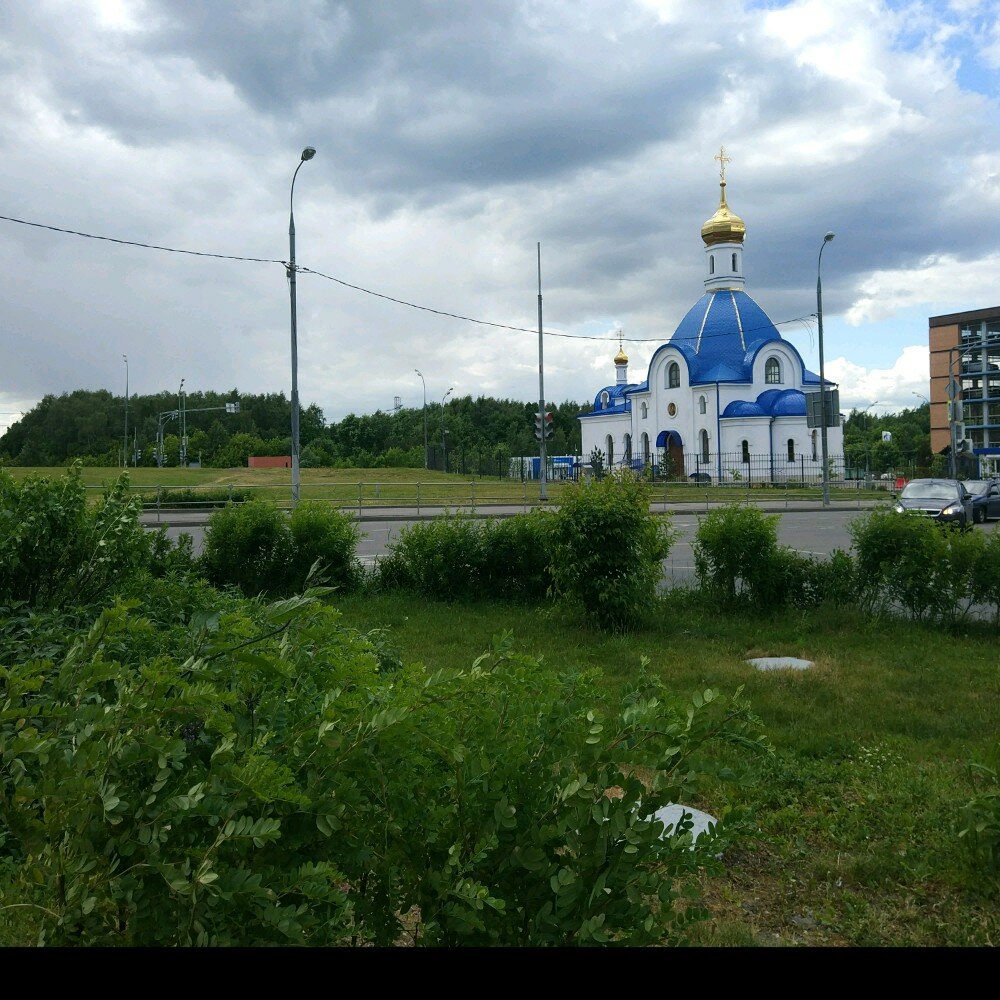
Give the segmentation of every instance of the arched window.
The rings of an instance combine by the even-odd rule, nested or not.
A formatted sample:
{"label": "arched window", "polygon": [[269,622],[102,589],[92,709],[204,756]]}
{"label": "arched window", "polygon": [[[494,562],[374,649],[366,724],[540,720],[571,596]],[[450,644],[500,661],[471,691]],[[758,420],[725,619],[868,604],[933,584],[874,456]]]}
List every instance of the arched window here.
{"label": "arched window", "polygon": [[649,462],[650,456],[649,436],[647,433],[643,433],[641,437],[642,458],[645,465]]}
{"label": "arched window", "polygon": [[787,442],[787,449],[788,461],[791,463],[795,461],[795,444],[794,439],[790,438]]}
{"label": "arched window", "polygon": [[610,395],[606,390],[600,394],[601,408],[603,409],[608,407],[610,399]]}
{"label": "arched window", "polygon": [[733,252],[732,257],[732,271],[737,274],[737,254]]}
{"label": "arched window", "polygon": [[703,396],[699,396],[699,414],[705,414],[707,409],[706,398]]}
{"label": "arched window", "polygon": [[817,461],[817,431],[813,429],[811,436],[811,452],[812,461]]}
{"label": "arched window", "polygon": [[715,260],[714,255],[710,255],[710,274],[715,274]]}
{"label": "arched window", "polygon": [[648,415],[648,404],[645,402],[641,402],[641,419],[647,419]]}
{"label": "arched window", "polygon": [[610,434],[606,438],[606,460],[608,469],[612,467],[614,460],[614,451],[613,440]]}
{"label": "arched window", "polygon": [[680,385],[680,370],[679,366],[676,362],[672,362],[668,365],[667,372],[667,388],[678,388]]}
{"label": "arched window", "polygon": [[624,453],[623,458],[625,463],[630,463],[632,456],[632,439],[630,434],[625,434],[624,439]]}
{"label": "arched window", "polygon": [[767,358],[765,365],[765,382],[768,384],[782,384],[782,376],[781,365],[779,359],[775,357]]}
{"label": "arched window", "polygon": [[749,442],[745,438],[742,442],[742,462],[749,465],[750,461]]}
{"label": "arched window", "polygon": [[707,430],[703,429],[700,432],[701,454],[701,462],[706,463],[710,462],[709,439]]}

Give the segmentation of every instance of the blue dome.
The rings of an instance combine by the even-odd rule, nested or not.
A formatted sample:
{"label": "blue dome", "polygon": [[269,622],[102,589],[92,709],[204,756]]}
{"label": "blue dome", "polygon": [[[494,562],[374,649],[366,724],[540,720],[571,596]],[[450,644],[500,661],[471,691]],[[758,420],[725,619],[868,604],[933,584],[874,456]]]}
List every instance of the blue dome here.
{"label": "blue dome", "polygon": [[800,390],[789,389],[780,393],[773,401],[771,411],[774,416],[806,416],[806,406],[804,394]]}
{"label": "blue dome", "polygon": [[[593,408],[589,415],[607,414],[627,412],[631,410],[631,401],[626,397],[626,392],[637,388],[636,384],[618,384],[602,387],[594,397]],[[608,397],[607,405],[602,405],[602,397],[606,393]]]}
{"label": "blue dome", "polygon": [[723,419],[728,418],[751,417],[762,417],[768,415],[763,408],[756,403],[748,401],[738,400],[729,403],[721,415]]}
{"label": "blue dome", "polygon": [[[716,290],[704,294],[686,314],[670,340],[655,351],[650,367],[657,354],[668,346],[678,349],[687,361],[689,382],[696,385],[717,382],[752,382],[754,362],[759,351],[770,343],[779,342],[796,354],[795,347],[783,339],[768,316],[748,294],[741,290]],[[818,381],[816,376],[802,366],[803,382]]]}

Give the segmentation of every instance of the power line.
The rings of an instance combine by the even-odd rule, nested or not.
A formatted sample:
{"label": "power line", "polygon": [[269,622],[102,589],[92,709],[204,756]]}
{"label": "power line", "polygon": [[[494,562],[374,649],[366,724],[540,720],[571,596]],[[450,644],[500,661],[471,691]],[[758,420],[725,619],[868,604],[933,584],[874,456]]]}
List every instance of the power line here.
{"label": "power line", "polygon": [[[29,221],[0,214],[0,220],[40,229],[121,245],[201,257],[249,262],[281,264],[287,270],[289,262],[276,259],[224,254],[176,248],[105,236]],[[300,273],[311,274],[350,289],[413,309],[493,328],[517,332],[537,334],[537,329],[528,328],[480,319],[415,303],[367,288],[307,267],[300,266],[295,269]],[[608,341],[607,335],[572,334],[549,330],[543,330],[545,336],[574,340]],[[743,335],[778,326],[807,321],[808,317],[799,317],[752,328],[743,328]],[[662,337],[652,338],[626,338],[625,342],[632,344],[647,343],[667,343]],[[728,333],[705,333],[703,339],[719,336],[728,336]]]}
{"label": "power line", "polygon": [[93,234],[24,220],[17,218],[0,215],[0,220],[11,222],[35,228],[123,245],[156,250],[173,253],[203,257],[252,262],[285,264],[285,262],[275,259],[270,259],[223,254],[175,248]]}

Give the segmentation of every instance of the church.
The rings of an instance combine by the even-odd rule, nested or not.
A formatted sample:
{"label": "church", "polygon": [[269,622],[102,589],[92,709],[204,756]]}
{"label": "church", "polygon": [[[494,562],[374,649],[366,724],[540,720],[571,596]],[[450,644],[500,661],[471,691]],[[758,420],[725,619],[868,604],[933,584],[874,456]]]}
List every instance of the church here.
{"label": "church", "polygon": [[[728,157],[721,151],[720,207],[701,229],[705,258],[704,294],[687,313],[669,340],[654,351],[643,382],[629,382],[627,356],[620,345],[614,360],[615,382],[598,390],[591,410],[581,415],[583,461],[588,464],[595,450],[602,453],[604,469],[626,466],[638,471],[653,465],[657,474],[706,482],[816,482],[822,475],[821,430],[807,426],[806,393],[820,391],[820,377],[807,369],[794,345],[783,339],[769,317],[745,290],[743,254],[746,225],[727,205],[725,167]],[[827,427],[828,454],[838,465],[844,448],[842,426]],[[827,379],[827,392],[836,386]]]}

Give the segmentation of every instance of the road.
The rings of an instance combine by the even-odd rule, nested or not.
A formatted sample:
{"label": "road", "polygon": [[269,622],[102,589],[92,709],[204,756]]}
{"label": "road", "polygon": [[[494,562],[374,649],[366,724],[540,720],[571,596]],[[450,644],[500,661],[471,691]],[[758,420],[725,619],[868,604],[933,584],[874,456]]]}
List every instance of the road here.
{"label": "road", "polygon": [[[778,532],[779,541],[803,554],[826,556],[836,549],[849,549],[851,542],[849,530],[850,523],[864,511],[852,506],[825,510],[813,508],[808,510],[778,511],[780,518]],[[692,544],[699,522],[699,515],[704,513],[703,506],[701,510],[674,510],[673,525],[679,535],[664,563],[665,579],[677,583],[693,580],[695,574]],[[385,552],[403,528],[426,518],[407,517],[405,513],[395,513],[384,518],[367,516],[361,523],[362,537],[358,546],[358,556],[365,565],[372,565],[377,557]],[[189,523],[171,525],[167,530],[168,536],[175,539],[182,533],[192,534],[195,553],[200,553],[204,537],[205,514],[179,515]],[[1000,521],[994,521],[972,529],[978,531],[1000,531]]]}

